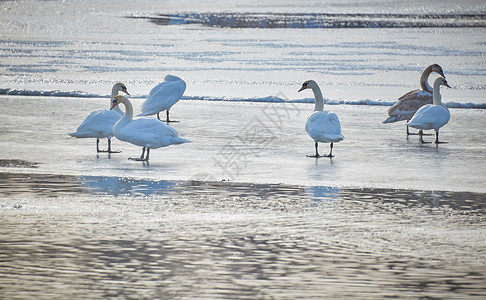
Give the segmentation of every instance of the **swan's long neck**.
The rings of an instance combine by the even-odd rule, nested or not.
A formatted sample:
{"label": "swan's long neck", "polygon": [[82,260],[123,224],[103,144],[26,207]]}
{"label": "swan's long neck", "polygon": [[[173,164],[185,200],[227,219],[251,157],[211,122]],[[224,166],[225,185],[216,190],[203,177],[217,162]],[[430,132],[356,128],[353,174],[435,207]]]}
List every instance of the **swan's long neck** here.
{"label": "swan's long neck", "polygon": [[123,101],[125,102],[121,102],[125,105],[125,112],[123,117],[115,124],[114,129],[123,127],[131,121],[132,121],[133,117],[133,108],[130,102],[128,101]]}
{"label": "swan's long neck", "polygon": [[[119,91],[115,86],[112,89],[111,97],[110,99],[110,103],[109,107],[111,107],[114,99],[118,94],[118,90]],[[121,115],[123,115],[124,114],[122,110],[120,109],[118,105],[112,109],[117,112]]]}
{"label": "swan's long neck", "polygon": [[432,72],[432,68],[433,67],[429,66],[423,72],[420,79],[420,83],[422,90],[427,91],[432,93],[433,90],[432,87],[428,84],[428,80],[429,76]]}
{"label": "swan's long neck", "polygon": [[314,94],[315,100],[315,107],[314,111],[322,111],[324,107],[324,103],[322,93],[320,89],[317,85],[315,85],[311,87]]}
{"label": "swan's long neck", "polygon": [[441,103],[440,84],[441,86],[440,82],[436,81],[435,83],[434,81],[433,94],[433,105],[443,105],[442,101]]}

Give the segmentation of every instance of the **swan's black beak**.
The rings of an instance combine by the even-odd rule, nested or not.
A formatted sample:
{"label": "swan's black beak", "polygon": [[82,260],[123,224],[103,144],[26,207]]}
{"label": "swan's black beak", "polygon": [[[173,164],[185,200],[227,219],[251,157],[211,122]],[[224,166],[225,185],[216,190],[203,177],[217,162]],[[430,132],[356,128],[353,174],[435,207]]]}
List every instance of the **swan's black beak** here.
{"label": "swan's black beak", "polygon": [[444,74],[442,68],[439,72],[439,73],[442,77],[446,78],[446,76]]}
{"label": "swan's black beak", "polygon": [[112,101],[114,102],[113,103],[111,108],[109,109],[111,110],[118,105],[118,100],[116,99]]}
{"label": "swan's black beak", "polygon": [[447,84],[447,81],[445,84],[446,87],[451,88],[451,86]]}
{"label": "swan's black beak", "polygon": [[122,89],[123,92],[130,96],[129,92],[128,92],[126,87]]}

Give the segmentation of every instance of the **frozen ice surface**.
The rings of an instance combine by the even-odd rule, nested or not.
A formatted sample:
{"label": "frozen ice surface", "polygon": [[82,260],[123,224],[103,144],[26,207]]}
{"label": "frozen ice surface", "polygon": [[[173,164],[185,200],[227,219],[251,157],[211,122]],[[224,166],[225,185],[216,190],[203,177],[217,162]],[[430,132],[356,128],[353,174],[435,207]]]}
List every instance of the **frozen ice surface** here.
{"label": "frozen ice surface", "polygon": [[[96,154],[95,139],[75,139],[66,135],[92,110],[106,105],[106,99],[61,98],[8,96],[0,99],[2,103],[0,110],[3,126],[3,136],[0,146],[3,150],[2,159],[17,159],[38,163],[37,168],[18,169],[23,172],[38,172],[54,174],[127,177],[160,180],[187,180],[204,176],[215,181],[226,180],[234,182],[279,183],[318,186],[396,188],[455,191],[485,192],[486,165],[483,142],[486,138],[483,128],[486,124],[483,110],[465,109],[451,109],[451,121],[441,129],[441,138],[447,144],[420,144],[417,136],[406,137],[404,123],[382,124],[387,107],[376,106],[326,105],[325,109],[331,110],[339,116],[346,139],[334,145],[335,158],[313,159],[305,156],[314,152],[314,143],[304,130],[305,121],[313,109],[313,105],[305,103],[262,103],[183,100],[173,107],[171,114],[180,123],[171,123],[181,137],[188,139],[191,143],[152,150],[149,164],[130,161],[126,158],[140,156],[142,148],[113,139],[112,148],[124,151],[119,154]],[[142,99],[132,99],[135,111],[139,110]],[[321,153],[329,152],[329,144],[319,144]],[[433,141],[434,137],[426,135],[425,140]],[[102,140],[101,145],[106,146],[106,140]]]}

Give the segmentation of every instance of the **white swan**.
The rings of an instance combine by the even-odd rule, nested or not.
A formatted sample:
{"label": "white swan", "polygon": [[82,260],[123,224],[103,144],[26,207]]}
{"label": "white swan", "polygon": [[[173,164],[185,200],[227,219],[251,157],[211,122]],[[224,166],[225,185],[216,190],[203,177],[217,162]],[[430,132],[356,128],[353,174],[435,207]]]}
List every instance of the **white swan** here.
{"label": "white swan", "polygon": [[330,151],[329,155],[324,155],[324,157],[333,157],[332,152],[334,142],[338,142],[344,139],[344,137],[341,133],[341,126],[337,115],[331,112],[323,111],[324,105],[322,94],[320,89],[316,82],[312,80],[308,80],[303,83],[301,88],[298,92],[306,89],[311,88],[314,94],[315,100],[315,108],[313,113],[309,117],[306,123],[305,128],[306,131],[315,142],[315,146],[316,154],[308,157],[321,157],[318,152],[318,142],[330,143]]}
{"label": "white swan", "polygon": [[[449,122],[450,117],[450,113],[448,109],[441,101],[440,89],[440,85],[450,87],[445,79],[440,77],[434,81],[433,94],[433,104],[428,104],[422,107],[417,111],[409,122],[408,126],[418,129],[423,130],[427,130],[434,129],[436,133],[436,137],[435,144],[441,143],[439,141],[439,129]],[[422,134],[418,134],[420,135],[420,141],[424,143],[423,139]]]}
{"label": "white swan", "polygon": [[[123,116],[123,112],[118,108],[114,110],[106,109],[92,111],[78,127],[76,131],[77,132],[69,133],[70,136],[78,138],[97,138],[97,152],[119,153],[119,151],[111,151],[111,139],[113,135],[113,127],[118,120]],[[129,95],[126,86],[122,83],[117,83],[113,86],[110,101],[110,107],[115,96],[121,91]],[[108,150],[99,150],[99,138],[108,138]]]}
{"label": "white swan", "polygon": [[163,82],[154,87],[150,92],[147,98],[143,103],[141,108],[142,112],[137,116],[146,116],[150,115],[157,114],[157,118],[160,120],[159,112],[166,110],[166,122],[178,122],[169,120],[169,111],[172,106],[179,101],[185,91],[186,87],[186,83],[180,78],[176,76],[170,75],[166,75]]}
{"label": "white swan", "polygon": [[[428,82],[429,75],[433,72],[437,73],[445,78],[442,67],[436,63],[427,67],[423,72],[420,78],[421,89],[414,90],[407,93],[400,97],[397,102],[393,106],[389,108],[388,113],[389,117],[382,123],[391,123],[404,120],[409,121],[420,107],[427,104],[432,104],[432,95],[433,91]],[[411,134],[407,124],[407,135],[411,135]],[[418,133],[422,135],[422,132]]]}
{"label": "white swan", "polygon": [[[140,161],[148,161],[150,150],[175,144],[179,144],[189,142],[187,140],[180,138],[175,130],[169,126],[153,118],[147,118],[133,119],[133,108],[129,100],[124,95],[117,95],[113,101],[112,109],[121,103],[125,105],[125,115],[117,122],[113,128],[113,134],[118,139],[124,141],[143,147],[141,158],[128,158],[130,159]],[[147,150],[146,156],[144,157],[145,150]]]}

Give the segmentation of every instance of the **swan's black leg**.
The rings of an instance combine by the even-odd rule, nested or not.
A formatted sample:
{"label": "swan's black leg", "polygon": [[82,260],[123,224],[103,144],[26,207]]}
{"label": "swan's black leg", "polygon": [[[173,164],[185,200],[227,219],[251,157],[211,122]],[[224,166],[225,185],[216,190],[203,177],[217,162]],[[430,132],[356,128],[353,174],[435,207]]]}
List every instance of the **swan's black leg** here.
{"label": "swan's black leg", "polygon": [[100,150],[99,147],[99,143],[100,141],[98,137],[97,139],[97,152],[100,153],[109,152],[109,150]]}
{"label": "swan's black leg", "polygon": [[307,157],[317,158],[321,157],[318,152],[318,142],[315,142],[315,155],[307,155]]}
{"label": "swan's black leg", "polygon": [[149,157],[150,149],[151,148],[147,147],[147,153],[145,159],[143,160],[148,162],[149,161]]}
{"label": "swan's black leg", "polygon": [[424,130],[419,130],[419,132],[417,133],[412,133],[409,131],[409,127],[406,123],[406,130],[407,136],[411,135],[432,135],[430,134],[424,134],[423,131]]}
{"label": "swan's black leg", "polygon": [[175,120],[170,120],[169,115],[169,110],[166,110],[166,123],[175,122],[180,122]]}
{"label": "swan's black leg", "polygon": [[333,148],[333,144],[331,141],[330,148],[330,154],[327,156],[331,158],[333,157],[332,152]]}
{"label": "swan's black leg", "polygon": [[431,143],[429,142],[425,142],[423,139],[423,135],[424,135],[422,130],[420,130],[418,134],[419,134],[419,140],[422,144]]}
{"label": "swan's black leg", "polygon": [[121,153],[121,151],[112,151],[111,148],[111,138],[108,138],[108,151],[106,152],[111,153]]}
{"label": "swan's black leg", "polygon": [[436,138],[435,143],[437,144],[448,143],[446,142],[440,142],[439,139],[439,132],[437,129],[436,134]]}
{"label": "swan's black leg", "polygon": [[144,159],[145,151],[146,147],[143,147],[142,149],[142,153],[140,157],[138,158],[129,158],[129,160],[142,161],[146,160]]}
{"label": "swan's black leg", "polygon": [[407,126],[406,124],[406,132],[407,136],[409,135],[413,135],[414,134],[410,133],[409,128],[408,124]]}

